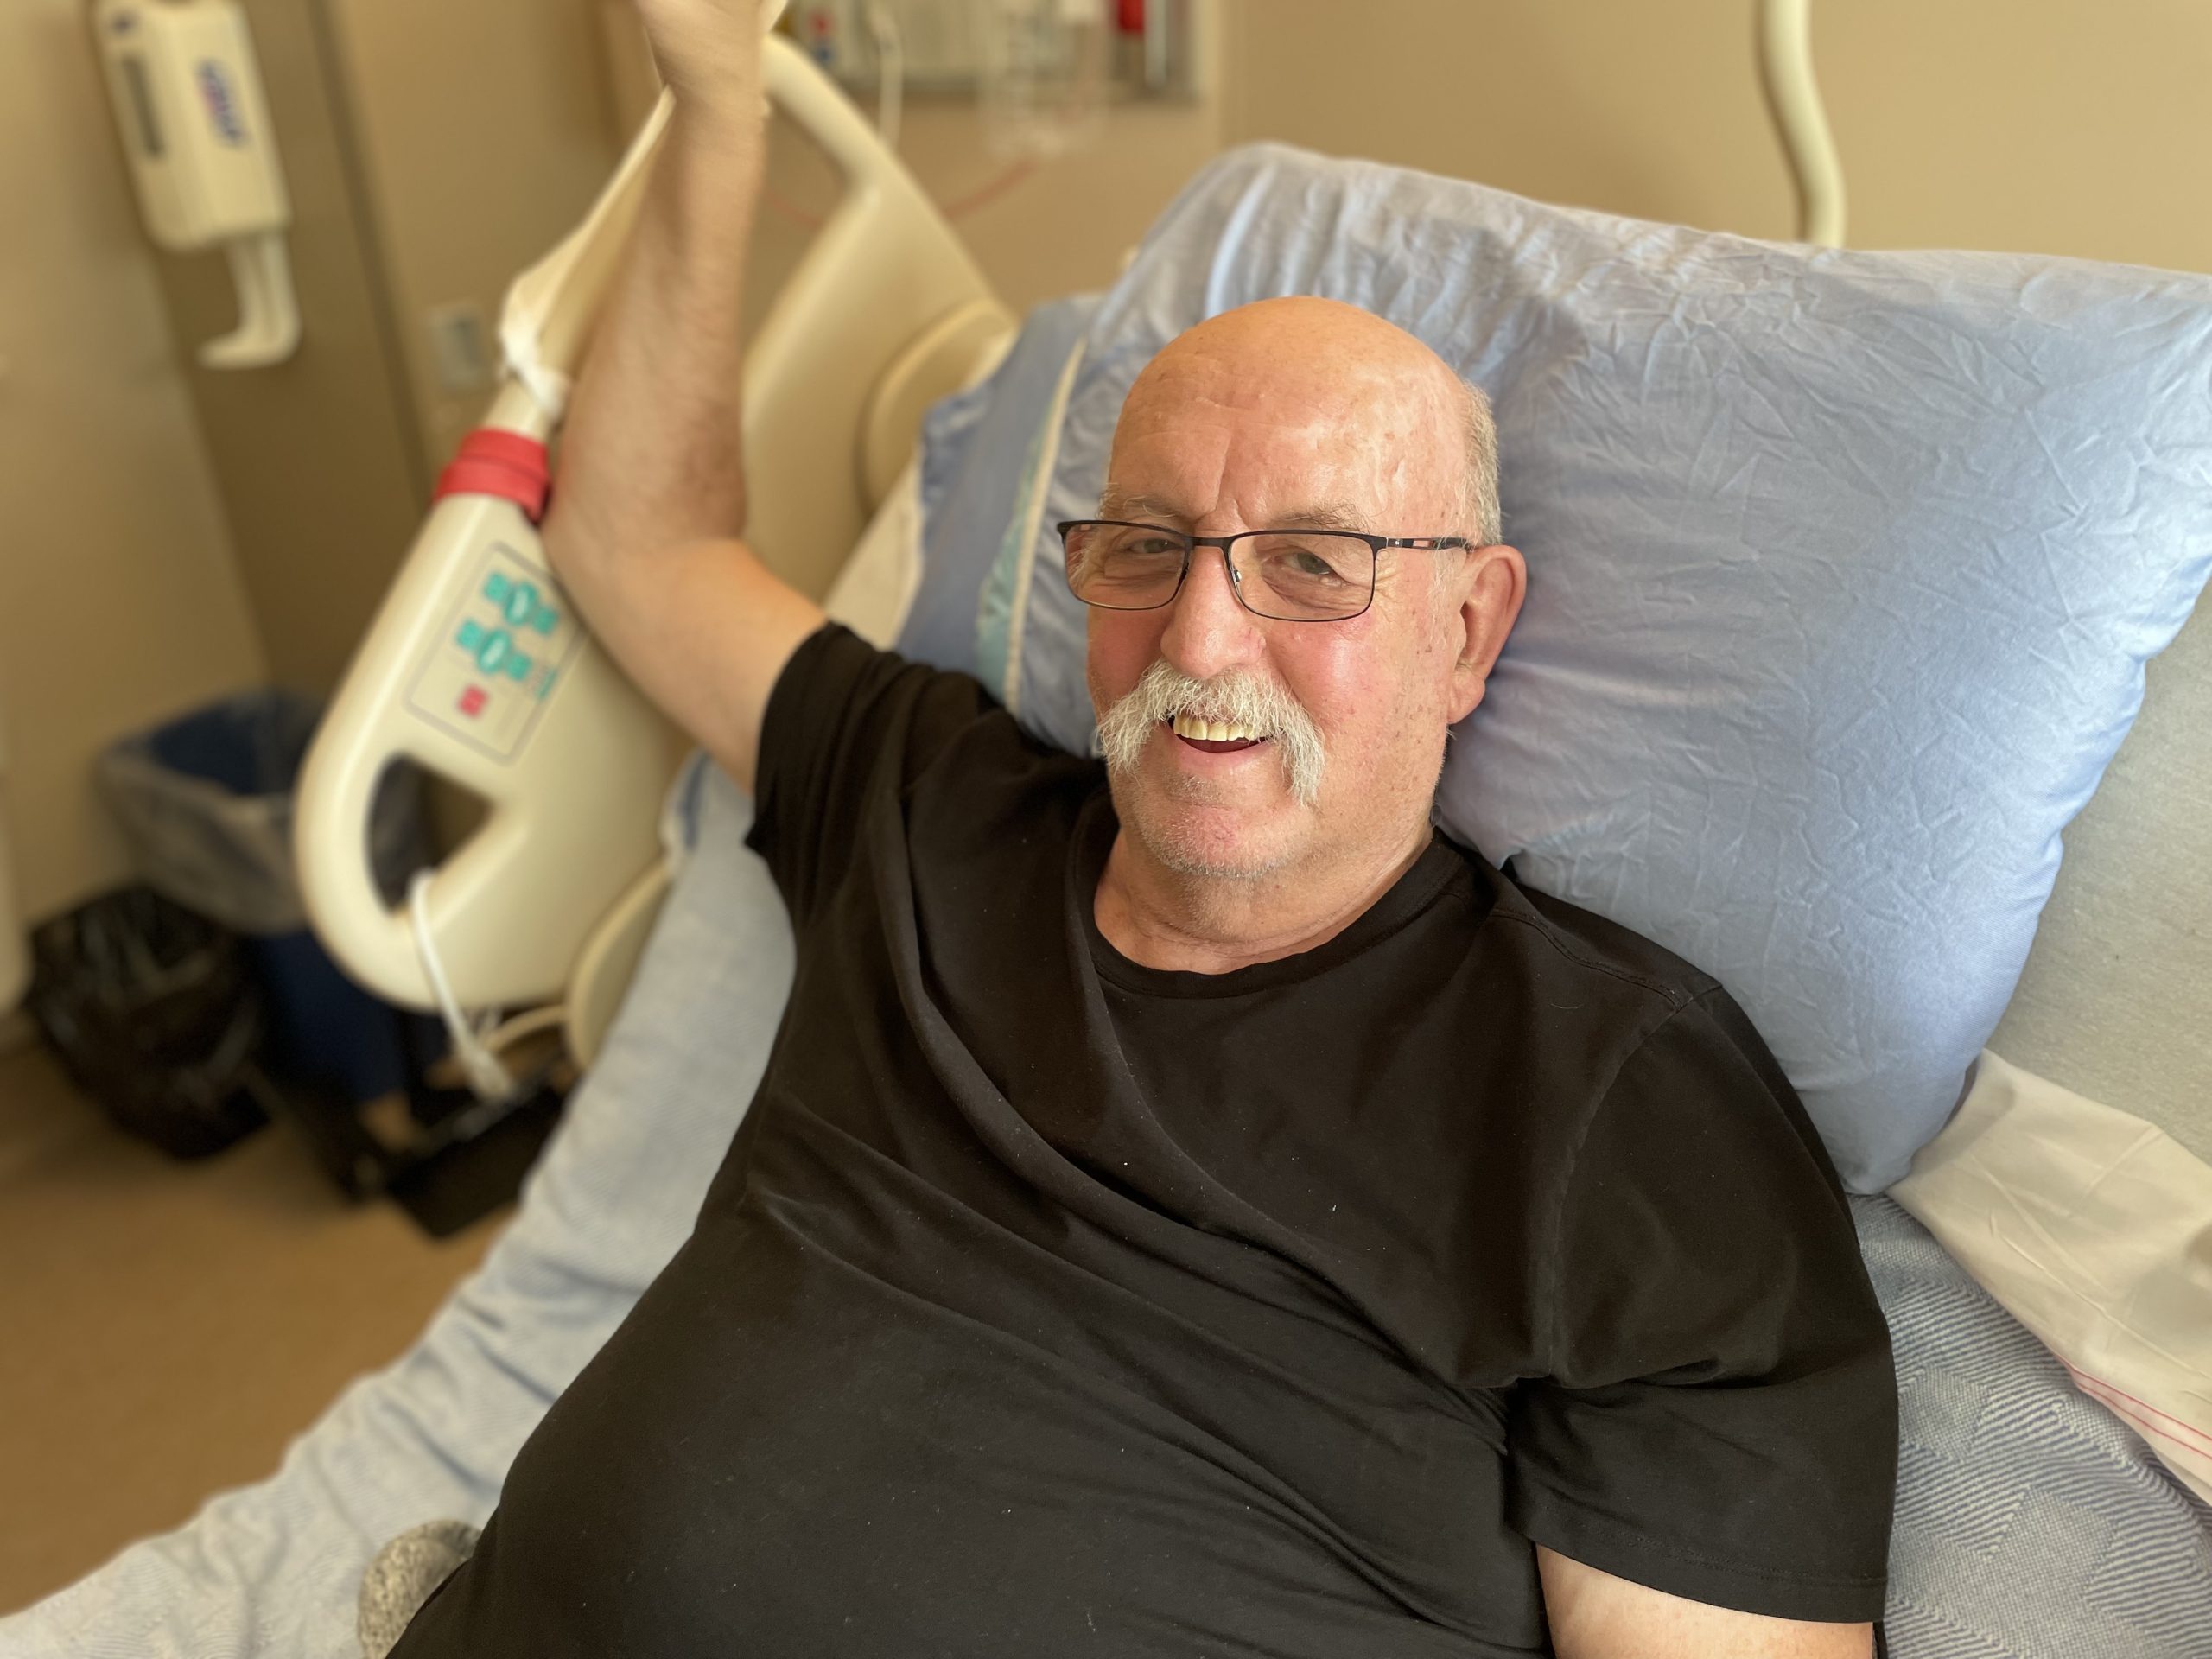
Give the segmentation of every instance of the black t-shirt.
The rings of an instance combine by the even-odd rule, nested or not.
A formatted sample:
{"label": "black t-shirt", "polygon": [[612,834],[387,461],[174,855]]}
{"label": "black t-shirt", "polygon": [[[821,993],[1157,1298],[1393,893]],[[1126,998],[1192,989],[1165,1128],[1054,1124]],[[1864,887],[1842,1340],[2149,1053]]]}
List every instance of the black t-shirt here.
{"label": "black t-shirt", "polygon": [[1844,1621],[1879,1616],[1894,1471],[1896,1401],[1886,1336],[1834,1175],[1786,1079],[1715,982],[1629,931],[1520,886],[1444,838],[1349,930],[1311,952],[1217,976],[1153,970],[1122,958],[1096,931],[1091,900],[1116,826],[1099,765],[1035,744],[968,678],[904,663],[830,626],[800,648],[767,711],[754,835],[794,917],[798,977],[765,1077],[689,1241],[521,1452],[478,1553],[415,1621],[397,1655],[1042,1659],[1048,1656],[1486,1656],[1546,1650],[1533,1542],[1674,1594],[1777,1616]]}

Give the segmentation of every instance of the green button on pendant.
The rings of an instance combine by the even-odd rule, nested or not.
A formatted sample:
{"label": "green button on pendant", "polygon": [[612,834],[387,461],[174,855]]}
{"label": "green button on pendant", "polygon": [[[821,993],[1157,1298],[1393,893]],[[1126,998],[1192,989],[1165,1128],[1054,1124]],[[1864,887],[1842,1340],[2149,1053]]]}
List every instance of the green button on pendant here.
{"label": "green button on pendant", "polygon": [[504,629],[491,633],[484,641],[477,655],[477,661],[480,669],[488,675],[498,671],[512,650],[512,640]]}

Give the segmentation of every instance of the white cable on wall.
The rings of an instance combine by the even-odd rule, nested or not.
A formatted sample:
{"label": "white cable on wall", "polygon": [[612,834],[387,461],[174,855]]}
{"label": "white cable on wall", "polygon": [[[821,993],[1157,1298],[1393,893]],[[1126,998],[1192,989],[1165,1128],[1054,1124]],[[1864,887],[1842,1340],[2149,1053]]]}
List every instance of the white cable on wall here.
{"label": "white cable on wall", "polygon": [[1816,245],[1840,246],[1845,236],[1846,196],[1841,165],[1813,71],[1808,0],[1757,0],[1759,59],[1768,106],[1792,172],[1799,203],[1798,237]]}

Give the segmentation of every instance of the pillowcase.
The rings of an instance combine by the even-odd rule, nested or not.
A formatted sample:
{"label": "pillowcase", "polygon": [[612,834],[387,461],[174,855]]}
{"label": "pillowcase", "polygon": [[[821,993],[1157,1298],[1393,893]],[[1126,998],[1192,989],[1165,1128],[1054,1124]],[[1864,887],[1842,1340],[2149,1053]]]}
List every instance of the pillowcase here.
{"label": "pillowcase", "polygon": [[[1033,311],[991,376],[933,404],[925,417],[918,487],[922,512],[921,576],[895,642],[903,655],[944,668],[973,672],[982,653],[1002,665],[988,682],[1004,701],[1007,692],[1008,630],[1027,601],[1015,591],[1038,573],[1032,556],[1039,533],[1051,536],[1051,523],[1039,519],[1059,452],[1061,421],[1100,296],[1084,296],[1047,303]],[[1041,573],[1049,581],[1061,581],[1057,553]]]}
{"label": "pillowcase", "polygon": [[[1787,1070],[1852,1188],[1885,1188],[1942,1126],[2012,991],[2059,864],[2062,830],[2088,798],[2139,708],[2145,663],[2177,632],[2212,562],[2212,278],[2030,256],[1812,250],[1544,206],[1468,183],[1262,145],[1219,157],[1172,205],[1051,375],[1045,343],[925,429],[925,523],[971,527],[925,543],[943,603],[976,605],[975,668],[1033,730],[1071,749],[1092,742],[1082,608],[1061,582],[1052,523],[1095,511],[1116,416],[1137,371],[1170,338],[1203,317],[1259,297],[1308,292],[1361,304],[1415,334],[1492,397],[1499,421],[1506,536],[1529,556],[1529,596],[1481,708],[1457,730],[1437,800],[1440,824],[1529,884],[1630,925],[1716,976],[1745,1008]],[[995,399],[1025,362],[1019,416]]]}

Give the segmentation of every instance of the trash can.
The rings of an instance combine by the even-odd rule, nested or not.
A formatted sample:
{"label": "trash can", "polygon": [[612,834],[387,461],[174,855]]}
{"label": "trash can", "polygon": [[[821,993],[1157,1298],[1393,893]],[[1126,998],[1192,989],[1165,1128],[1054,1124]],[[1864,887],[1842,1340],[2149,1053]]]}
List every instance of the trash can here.
{"label": "trash can", "polygon": [[105,894],[36,929],[31,942],[35,969],[25,1005],[70,1077],[122,1127],[180,1158],[200,1158],[225,1148],[267,1121],[248,1077],[263,1032],[260,995],[239,937],[139,885]]}
{"label": "trash can", "polygon": [[[334,1090],[353,1105],[403,1089],[410,1077],[407,1041],[398,1013],[346,978],[308,930],[294,865],[291,838],[295,786],[321,712],[314,701],[281,690],[262,690],[225,699],[113,746],[98,762],[99,784],[147,884],[175,902],[244,936],[266,1003],[265,1067],[273,1077]],[[397,772],[378,795],[365,855],[391,894],[426,855],[420,775]]]}

